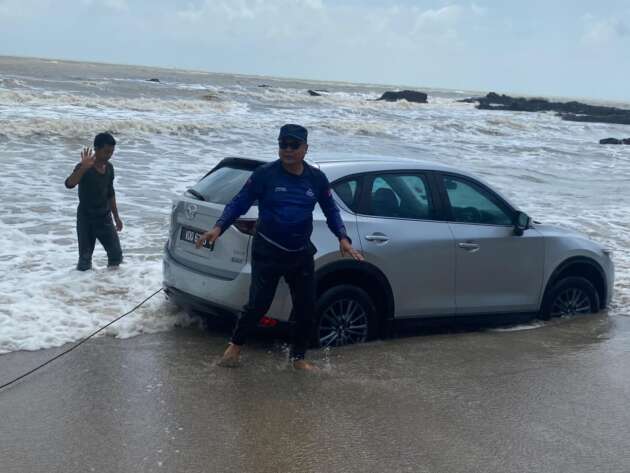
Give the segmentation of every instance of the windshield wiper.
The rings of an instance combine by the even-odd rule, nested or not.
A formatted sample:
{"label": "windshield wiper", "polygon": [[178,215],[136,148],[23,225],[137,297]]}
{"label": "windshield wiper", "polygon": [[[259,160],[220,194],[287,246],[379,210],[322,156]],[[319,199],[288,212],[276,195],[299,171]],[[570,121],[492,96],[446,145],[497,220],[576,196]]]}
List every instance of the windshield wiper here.
{"label": "windshield wiper", "polygon": [[204,196],[197,191],[191,188],[190,188],[186,191],[198,199],[204,201],[206,200]]}

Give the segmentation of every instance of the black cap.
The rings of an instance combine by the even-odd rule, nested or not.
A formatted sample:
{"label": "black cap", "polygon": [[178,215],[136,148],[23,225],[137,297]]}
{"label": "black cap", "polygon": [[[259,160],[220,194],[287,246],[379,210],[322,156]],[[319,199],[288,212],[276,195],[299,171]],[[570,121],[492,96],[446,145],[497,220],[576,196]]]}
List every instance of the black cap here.
{"label": "black cap", "polygon": [[284,124],[280,129],[278,140],[282,140],[284,138],[293,138],[300,141],[307,143],[307,129],[300,125],[294,124]]}

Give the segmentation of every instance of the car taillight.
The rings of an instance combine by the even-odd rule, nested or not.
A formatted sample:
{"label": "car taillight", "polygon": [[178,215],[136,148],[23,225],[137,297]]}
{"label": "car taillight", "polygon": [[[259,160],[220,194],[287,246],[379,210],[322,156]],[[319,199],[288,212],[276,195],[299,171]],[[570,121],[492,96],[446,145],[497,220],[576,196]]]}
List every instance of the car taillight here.
{"label": "car taillight", "polygon": [[256,220],[240,219],[234,222],[233,225],[235,227],[241,232],[250,235],[254,235],[255,231],[256,224]]}
{"label": "car taillight", "polygon": [[259,322],[259,326],[267,328],[271,328],[276,326],[278,324],[278,320],[271,318],[267,316],[263,316],[260,320]]}
{"label": "car taillight", "polygon": [[171,208],[170,221],[169,230],[171,234],[174,230],[176,225],[176,216],[178,207],[178,203],[174,201],[173,200]]}

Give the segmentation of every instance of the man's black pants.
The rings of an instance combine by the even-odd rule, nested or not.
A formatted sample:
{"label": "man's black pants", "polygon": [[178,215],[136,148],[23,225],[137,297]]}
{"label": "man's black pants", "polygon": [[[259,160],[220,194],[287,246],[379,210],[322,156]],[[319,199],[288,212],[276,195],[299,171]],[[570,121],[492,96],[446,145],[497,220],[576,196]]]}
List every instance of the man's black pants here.
{"label": "man's black pants", "polygon": [[106,251],[108,258],[108,266],[118,266],[122,261],[122,252],[119,238],[110,213],[105,216],[99,217],[94,217],[88,216],[79,211],[77,213],[77,231],[79,251],[79,260],[77,266],[77,270],[84,271],[90,269],[92,265],[92,257],[96,240],[100,242]]}
{"label": "man's black pants", "polygon": [[284,277],[290,289],[293,306],[293,316],[295,323],[291,352],[291,359],[303,359],[308,346],[312,328],[315,308],[314,249],[312,245],[300,252],[288,252],[276,247],[258,235],[253,238],[252,257],[252,273],[248,303],[244,307],[244,311],[237,323],[232,336],[232,343],[239,346],[244,344],[248,335],[255,329],[259,321],[267,312],[272,304],[280,277]]}

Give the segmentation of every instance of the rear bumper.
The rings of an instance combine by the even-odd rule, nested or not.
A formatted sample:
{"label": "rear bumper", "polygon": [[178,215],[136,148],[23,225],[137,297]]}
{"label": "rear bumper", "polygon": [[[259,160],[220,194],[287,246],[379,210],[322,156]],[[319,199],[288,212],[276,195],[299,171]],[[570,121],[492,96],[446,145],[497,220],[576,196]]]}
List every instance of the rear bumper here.
{"label": "rear bumper", "polygon": [[194,311],[225,319],[236,319],[238,315],[237,311],[227,309],[220,307],[205,300],[179,290],[180,289],[165,285],[164,290],[168,299],[169,300],[187,311]]}
{"label": "rear bumper", "polygon": [[[188,267],[176,261],[165,247],[163,259],[163,285],[169,298],[182,307],[188,307],[212,314],[233,316],[241,312],[249,297],[249,289],[251,278],[251,267],[248,263],[236,278],[231,280],[220,279]],[[282,321],[288,320],[288,314],[285,308],[286,297],[283,297],[283,291],[279,289],[267,316]]]}
{"label": "rear bumper", "polygon": [[173,294],[178,294],[180,299],[186,298],[195,301],[197,305],[204,304],[218,307],[236,313],[241,310],[247,300],[250,280],[249,265],[246,266],[247,272],[243,272],[232,280],[224,280],[204,273],[186,266],[176,261],[165,247],[163,259],[163,286]]}

